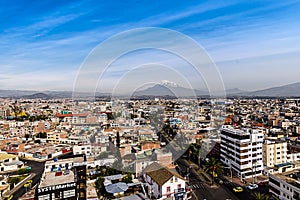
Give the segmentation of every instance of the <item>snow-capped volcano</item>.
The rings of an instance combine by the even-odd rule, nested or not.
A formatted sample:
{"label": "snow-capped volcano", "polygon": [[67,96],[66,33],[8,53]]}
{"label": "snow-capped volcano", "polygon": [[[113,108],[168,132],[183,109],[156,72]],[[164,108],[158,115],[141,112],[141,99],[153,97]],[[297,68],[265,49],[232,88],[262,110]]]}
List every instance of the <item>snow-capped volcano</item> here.
{"label": "snow-capped volcano", "polygon": [[178,85],[174,82],[166,80],[163,80],[161,83],[161,85],[168,87],[178,87]]}

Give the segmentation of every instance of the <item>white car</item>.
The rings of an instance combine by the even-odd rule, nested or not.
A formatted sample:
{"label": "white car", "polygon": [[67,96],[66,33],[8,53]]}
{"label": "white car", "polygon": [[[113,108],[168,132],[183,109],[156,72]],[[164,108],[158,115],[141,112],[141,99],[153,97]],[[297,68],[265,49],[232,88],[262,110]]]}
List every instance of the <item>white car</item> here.
{"label": "white car", "polygon": [[252,184],[248,186],[247,187],[251,190],[258,188],[258,185],[256,184]]}

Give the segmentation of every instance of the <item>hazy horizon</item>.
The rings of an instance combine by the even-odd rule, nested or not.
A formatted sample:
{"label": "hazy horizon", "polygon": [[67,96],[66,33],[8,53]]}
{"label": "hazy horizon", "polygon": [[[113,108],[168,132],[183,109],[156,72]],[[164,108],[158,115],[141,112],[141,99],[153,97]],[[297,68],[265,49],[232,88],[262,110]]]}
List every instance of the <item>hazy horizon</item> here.
{"label": "hazy horizon", "polygon": [[[0,41],[0,90],[72,91],[79,71],[86,59],[97,46],[113,36],[122,32],[137,28],[150,27],[164,28],[180,32],[196,41],[208,54],[219,72],[226,89],[238,88],[242,90],[252,91],[290,84],[299,82],[300,42],[299,10],[300,6],[300,1],[213,1],[191,2],[174,1],[152,2],[104,2],[92,1],[86,2],[78,1],[66,2],[45,0],[41,2],[21,1],[2,1],[0,11],[3,20],[1,24]],[[101,85],[103,92],[111,90],[110,86],[120,81],[126,71],[134,67],[148,66],[148,70],[133,73],[127,80],[128,87],[121,90],[130,90],[130,84],[137,84],[128,80],[144,80],[146,76],[153,77],[152,83],[162,80],[178,81],[183,83],[187,79],[195,89],[205,89],[204,81],[195,76],[188,64],[172,54],[155,50],[146,50],[128,53],[112,63],[110,69],[101,79],[107,81]],[[168,68],[174,68],[179,75],[184,75],[182,81],[172,80],[171,73],[166,72]],[[150,68],[160,67],[165,73],[158,77],[154,70],[149,72],[149,63],[154,65]],[[118,48],[117,44],[107,51],[114,51]],[[143,39],[140,43],[147,42],[147,38]]]}

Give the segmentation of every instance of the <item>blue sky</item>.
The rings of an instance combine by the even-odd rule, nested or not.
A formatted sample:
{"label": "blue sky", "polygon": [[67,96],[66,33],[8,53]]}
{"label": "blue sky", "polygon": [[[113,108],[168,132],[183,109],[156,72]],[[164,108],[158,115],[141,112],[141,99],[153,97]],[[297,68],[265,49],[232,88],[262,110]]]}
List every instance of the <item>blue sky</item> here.
{"label": "blue sky", "polygon": [[[197,41],[207,52],[215,63],[223,79],[226,88],[240,88],[246,90],[252,90],[291,83],[299,81],[300,45],[300,2],[291,0],[287,1],[276,0],[268,1],[215,1],[211,0],[207,1],[104,1],[55,1],[51,0],[37,1],[23,1],[0,1],[0,89],[55,90],[72,90],[79,68],[93,49],[103,41],[120,32],[136,28],[149,27],[157,27],[166,28],[181,32]],[[122,72],[122,66],[146,64],[150,62],[149,57],[159,64],[165,64],[165,60],[171,59],[171,56],[158,56],[162,53],[152,51],[133,54],[115,63],[115,70]],[[119,79],[115,72],[106,75],[107,80],[114,82]],[[177,59],[173,59],[173,65],[180,63]],[[182,70],[186,67],[182,63]],[[201,83],[198,88],[202,88]],[[171,61],[168,65],[172,65]]]}

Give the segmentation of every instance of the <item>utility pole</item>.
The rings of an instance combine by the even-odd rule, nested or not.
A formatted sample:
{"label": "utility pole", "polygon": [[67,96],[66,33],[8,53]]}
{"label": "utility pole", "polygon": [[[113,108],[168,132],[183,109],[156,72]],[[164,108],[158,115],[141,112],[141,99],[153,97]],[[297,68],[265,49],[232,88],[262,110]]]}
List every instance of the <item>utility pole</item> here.
{"label": "utility pole", "polygon": [[251,163],[252,163],[251,172],[252,170],[252,184],[254,184],[254,180],[253,171],[253,159]]}
{"label": "utility pole", "polygon": [[231,179],[231,183],[233,181],[232,178],[233,180],[232,173],[232,163],[230,161],[230,169]]}
{"label": "utility pole", "polygon": [[190,173],[190,169],[193,167],[189,166],[187,169],[187,177],[188,183],[190,181],[189,178]]}
{"label": "utility pole", "polygon": [[231,183],[233,178],[232,171],[232,164],[230,159],[230,166],[229,167],[225,167],[223,168],[230,169]]}

